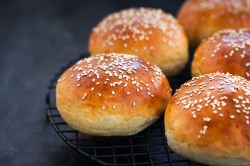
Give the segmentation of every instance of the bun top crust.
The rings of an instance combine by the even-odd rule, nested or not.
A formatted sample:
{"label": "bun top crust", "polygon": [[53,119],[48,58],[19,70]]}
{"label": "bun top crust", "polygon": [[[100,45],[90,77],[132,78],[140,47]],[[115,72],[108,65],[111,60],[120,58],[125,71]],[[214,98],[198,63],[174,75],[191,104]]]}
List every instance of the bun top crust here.
{"label": "bun top crust", "polygon": [[[176,41],[181,38],[179,32],[181,27],[177,23],[176,19],[172,15],[164,13],[161,9],[141,8],[131,8],[129,9],[122,10],[109,15],[102,20],[93,30],[93,35],[97,35],[103,37],[103,42],[102,46],[105,47],[113,46],[116,41],[121,40],[125,42],[121,47],[127,48],[132,42],[128,42],[132,39],[133,43],[140,42],[151,42],[155,36],[155,33],[161,33],[161,42],[166,43],[169,47],[174,47],[181,42]],[[151,45],[145,45],[144,50],[154,50],[155,44],[152,42]],[[94,37],[90,39],[90,43],[96,42]],[[136,54],[139,50],[134,48],[132,51]],[[128,41],[127,43],[124,41]]]}
{"label": "bun top crust", "polygon": [[250,20],[248,19],[250,16],[250,0],[187,0],[183,5],[180,10],[177,17],[181,25],[183,25],[186,32],[189,38],[193,44],[197,44],[205,38],[210,36],[214,33],[220,30],[225,29],[250,28]]}
{"label": "bun top crust", "polygon": [[172,97],[165,113],[165,124],[167,132],[175,136],[175,139],[182,143],[188,144],[191,149],[198,149],[204,153],[208,154],[213,152],[213,155],[217,155],[222,156],[231,154],[235,157],[242,156],[249,158],[250,154],[250,113],[250,82],[243,78],[238,76],[234,76],[228,73],[227,74],[219,73],[212,73],[193,78],[181,86]]}
{"label": "bun top crust", "polygon": [[[92,108],[96,108],[96,112],[92,112],[94,114],[101,111],[100,110],[108,112],[111,114],[123,114],[124,116],[129,118],[130,112],[137,111],[139,115],[146,108],[153,108],[153,111],[157,111],[165,107],[171,95],[171,89],[165,76],[157,66],[153,66],[135,56],[123,54],[117,54],[113,53],[111,54],[102,54],[84,59],[79,61],[66,71],[62,75],[58,81],[57,88],[57,97],[59,102],[64,101],[64,105],[68,105],[70,107],[75,108],[79,111],[87,105]],[[145,112],[145,116],[151,113]]]}
{"label": "bun top crust", "polygon": [[[129,8],[109,15],[102,20],[93,30],[90,37],[90,43],[89,47],[91,54],[97,54],[104,50],[110,50],[112,51],[115,47],[115,50],[125,50],[122,52],[127,52],[138,55],[145,54],[144,52],[154,52],[159,45],[159,43],[165,44],[165,46],[173,48],[182,46],[183,44],[187,46],[187,41],[186,37],[182,28],[177,21],[172,15],[164,13],[161,9],[141,8]],[[101,49],[97,47],[104,47]]]}
{"label": "bun top crust", "polygon": [[238,30],[223,30],[216,33],[212,36],[202,42],[195,52],[194,60],[192,66],[192,72],[193,76],[195,76],[208,73],[212,73],[217,71],[222,72],[228,72],[232,74],[241,76],[249,80],[250,80],[250,29],[240,29]]}
{"label": "bun top crust", "polygon": [[[204,10],[212,10],[220,8],[225,9],[217,12],[220,12],[218,13],[214,13],[216,16],[216,14],[225,13],[231,13],[235,14],[243,12],[249,12],[250,10],[250,1],[248,0],[187,0],[185,3],[185,5],[189,6],[190,9],[194,11],[197,10],[197,11]],[[246,17],[245,19],[247,19]]]}

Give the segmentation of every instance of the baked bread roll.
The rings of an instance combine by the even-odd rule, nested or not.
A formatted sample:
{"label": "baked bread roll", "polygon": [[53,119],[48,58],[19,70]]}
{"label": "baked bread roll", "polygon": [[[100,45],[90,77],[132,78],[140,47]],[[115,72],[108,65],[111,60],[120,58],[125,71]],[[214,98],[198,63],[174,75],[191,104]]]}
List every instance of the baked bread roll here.
{"label": "baked bread roll", "polygon": [[103,136],[123,136],[136,134],[158,119],[160,115],[164,112],[168,101],[171,96],[171,89],[165,76],[158,67],[151,65],[135,56],[129,55],[111,53],[113,54],[103,54],[81,60],[64,72],[58,81],[56,88],[56,101],[57,107],[62,117],[70,126],[79,131],[90,135]]}
{"label": "baked bread roll", "polygon": [[160,67],[168,75],[175,75],[183,69],[188,59],[188,41],[183,29],[172,15],[164,13],[161,9],[141,8],[132,8],[130,9],[126,9],[109,15],[100,22],[93,30],[90,36],[89,43],[89,50],[92,55],[103,53],[110,53],[114,52],[119,53],[133,54]]}
{"label": "baked bread roll", "polygon": [[191,43],[191,44],[196,45],[200,43],[202,39],[206,38],[210,36],[214,33],[220,30],[227,29],[250,28],[250,0],[187,0],[182,6],[179,12],[177,17],[180,23],[184,28]]}
{"label": "baked bread roll", "polygon": [[194,161],[209,165],[234,166],[239,166],[250,165],[250,113],[250,82],[239,76],[234,76],[228,73],[227,74],[219,73],[213,73],[196,77],[182,85],[176,92],[170,100],[165,113],[165,127],[168,144],[173,151]]}
{"label": "baked bread roll", "polygon": [[238,75],[250,80],[250,29],[241,29],[239,30],[223,30],[216,33],[212,36],[206,40],[204,40],[196,50],[194,55],[194,59],[192,63],[192,75],[195,76],[211,73],[217,72],[217,71],[225,73],[228,72],[234,75]]}

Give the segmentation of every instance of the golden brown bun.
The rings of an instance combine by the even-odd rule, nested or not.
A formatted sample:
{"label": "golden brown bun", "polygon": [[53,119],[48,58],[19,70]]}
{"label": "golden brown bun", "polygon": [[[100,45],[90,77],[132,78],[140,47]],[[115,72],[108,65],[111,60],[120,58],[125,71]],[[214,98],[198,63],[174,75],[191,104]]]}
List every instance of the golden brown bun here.
{"label": "golden brown bun", "polygon": [[242,29],[238,30],[223,30],[216,33],[212,36],[206,40],[201,43],[195,52],[194,59],[192,63],[192,75],[195,76],[211,73],[217,72],[217,71],[225,73],[228,72],[234,75],[238,75],[250,80],[250,29]]}
{"label": "golden brown bun", "polygon": [[146,8],[131,8],[114,13],[109,15],[100,22],[92,31],[89,42],[89,50],[91,54],[110,53],[114,52],[119,53],[133,54],[160,67],[168,75],[173,75],[178,73],[182,69],[183,69],[188,59],[188,41],[183,29],[172,15],[164,13],[163,10]]}
{"label": "golden brown bun", "polygon": [[135,56],[129,55],[112,53],[105,55],[103,54],[81,60],[63,73],[58,82],[56,88],[56,101],[57,107],[61,115],[68,124],[78,131],[91,135],[108,136],[122,136],[135,134],[139,132],[155,121],[164,111],[168,101],[171,96],[171,89],[167,79],[157,66],[153,66]]}
{"label": "golden brown bun", "polygon": [[184,28],[191,43],[191,44],[195,45],[201,42],[205,38],[209,37],[214,33],[218,31],[223,29],[227,29],[250,28],[250,0],[187,0],[183,5],[180,10],[177,17],[180,23]]}
{"label": "golden brown bun", "polygon": [[206,75],[196,77],[181,86],[176,92],[170,100],[165,113],[165,127],[168,144],[175,152],[197,162],[209,165],[236,166],[250,165],[250,126],[249,122],[250,101],[250,82],[243,78],[238,76],[234,76],[228,73],[227,74],[219,73],[213,73]]}

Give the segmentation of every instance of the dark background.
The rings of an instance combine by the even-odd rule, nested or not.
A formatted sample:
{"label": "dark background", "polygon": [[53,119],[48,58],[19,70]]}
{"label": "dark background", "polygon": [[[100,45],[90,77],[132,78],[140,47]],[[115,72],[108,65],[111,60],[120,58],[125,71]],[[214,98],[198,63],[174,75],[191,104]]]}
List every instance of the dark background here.
{"label": "dark background", "polygon": [[145,6],[160,8],[175,15],[183,0],[81,0],[76,1],[64,0],[2,0],[0,2],[0,108],[0,165],[22,165],[27,166],[32,165],[51,166],[58,165],[62,166],[67,165],[88,165],[85,158],[81,156],[65,144],[53,130],[45,117],[45,97],[46,87],[49,81],[62,65],[88,51],[88,40],[91,30],[102,18],[108,14],[121,9],[130,7]]}

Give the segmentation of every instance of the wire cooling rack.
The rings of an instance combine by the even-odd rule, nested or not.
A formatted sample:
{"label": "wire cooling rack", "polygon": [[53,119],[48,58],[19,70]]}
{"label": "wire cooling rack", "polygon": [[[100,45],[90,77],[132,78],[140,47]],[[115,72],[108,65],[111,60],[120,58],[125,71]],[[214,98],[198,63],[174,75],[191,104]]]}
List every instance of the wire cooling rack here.
{"label": "wire cooling rack", "polygon": [[[167,142],[164,131],[164,124],[163,117],[156,122],[152,125],[143,131],[137,134],[132,136],[120,137],[100,137],[90,136],[80,133],[69,126],[67,124],[62,118],[59,113],[56,107],[55,98],[55,90],[56,82],[59,76],[68,68],[78,60],[89,56],[88,54],[84,54],[69,63],[63,67],[61,69],[54,77],[47,88],[48,91],[46,97],[46,114],[49,121],[52,126],[62,140],[66,143],[72,148],[77,151],[84,156],[97,163],[102,165],[113,166],[135,166],[140,165],[179,166],[183,166],[198,165],[176,154],[168,147]],[[177,77],[169,78],[170,83],[173,89],[174,90],[180,86],[183,83],[190,79],[189,64],[182,74]]]}

